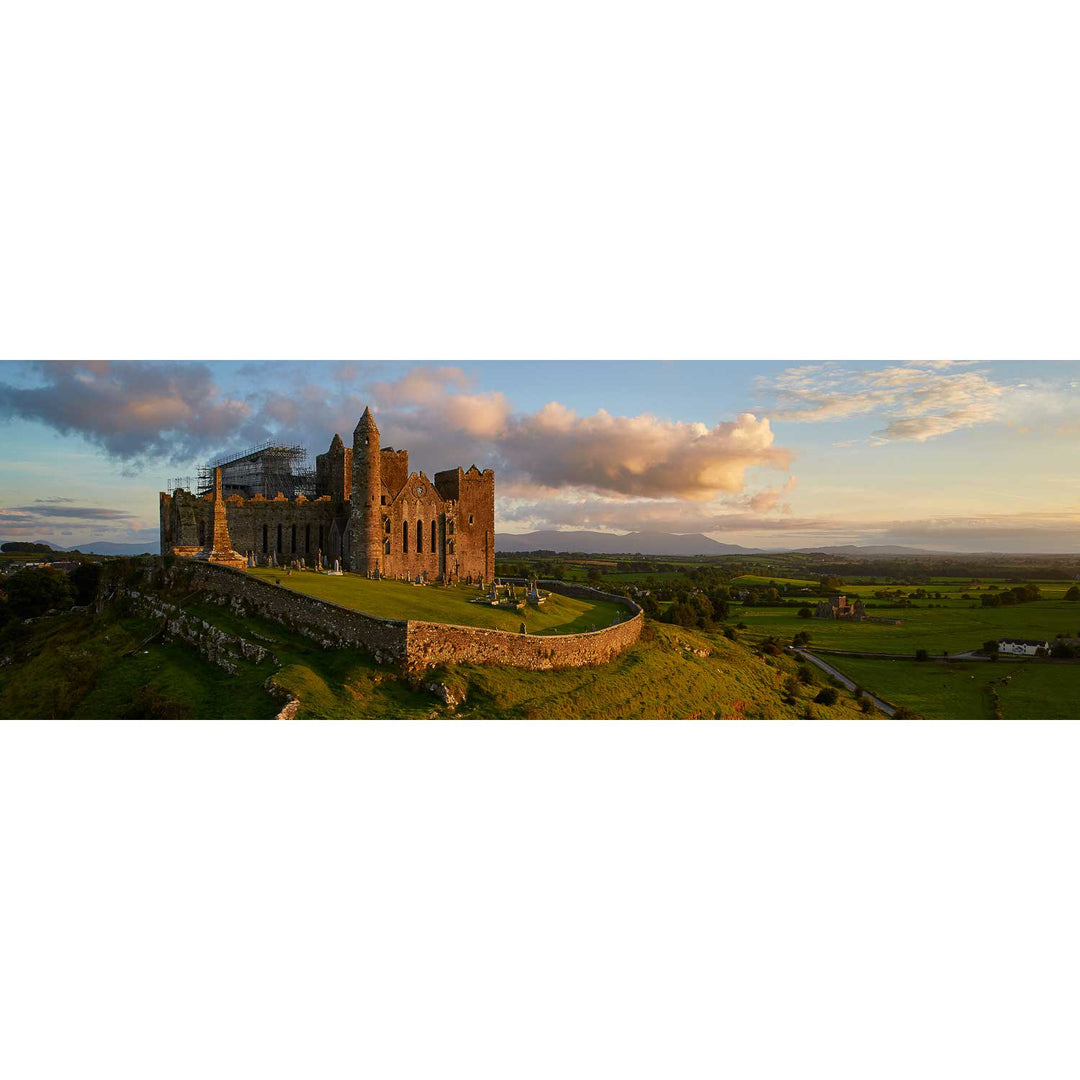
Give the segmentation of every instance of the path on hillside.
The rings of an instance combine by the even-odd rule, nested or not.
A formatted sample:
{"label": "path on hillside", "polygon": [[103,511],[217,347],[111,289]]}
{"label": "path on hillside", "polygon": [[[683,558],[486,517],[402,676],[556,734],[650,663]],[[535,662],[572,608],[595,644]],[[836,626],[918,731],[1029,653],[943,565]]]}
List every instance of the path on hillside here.
{"label": "path on hillside", "polygon": [[[854,691],[857,684],[841,672],[813,654],[803,649],[789,646],[793,651],[806,660],[820,668],[843,684],[847,689]],[[864,689],[864,695],[881,711],[891,718],[897,709]]]}

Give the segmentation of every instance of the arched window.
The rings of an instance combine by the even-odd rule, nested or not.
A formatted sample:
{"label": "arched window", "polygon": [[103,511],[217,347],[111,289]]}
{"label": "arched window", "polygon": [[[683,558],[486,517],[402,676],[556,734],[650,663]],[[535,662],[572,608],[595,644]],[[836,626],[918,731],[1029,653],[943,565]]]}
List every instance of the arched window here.
{"label": "arched window", "polygon": [[383,518],[384,530],[385,534],[389,535],[391,531],[391,524],[389,516]]}
{"label": "arched window", "polygon": [[264,554],[268,552],[268,525],[264,523],[262,529],[262,550]]}
{"label": "arched window", "polygon": [[436,520],[433,519],[431,523],[431,552],[434,553],[437,551],[437,525]]}
{"label": "arched window", "polygon": [[402,526],[402,553],[408,554],[409,534],[408,521],[403,521]]}
{"label": "arched window", "polygon": [[304,545],[305,554],[310,554],[311,527],[310,524],[306,524],[305,527],[305,547]]}
{"label": "arched window", "polygon": [[454,552],[454,540],[450,539],[448,542],[448,553],[452,555]]}
{"label": "arched window", "polygon": [[[318,547],[320,551],[325,547],[324,540],[324,526],[320,525],[318,528]],[[265,525],[264,527],[264,552],[265,550]]]}
{"label": "arched window", "polygon": [[205,545],[205,525],[203,521],[199,521],[197,529],[198,533],[198,542],[200,546]]}
{"label": "arched window", "polygon": [[282,536],[283,528],[281,524],[278,524],[276,530],[276,552],[283,552],[283,545]]}
{"label": "arched window", "polygon": [[389,536],[387,536],[384,542],[384,555],[389,556],[391,553],[391,542]]}
{"label": "arched window", "polygon": [[295,554],[297,550],[297,528],[294,523],[291,528],[291,551]]}
{"label": "arched window", "polygon": [[416,524],[416,549],[417,553],[422,553],[423,547],[423,527],[422,522],[418,520]]}

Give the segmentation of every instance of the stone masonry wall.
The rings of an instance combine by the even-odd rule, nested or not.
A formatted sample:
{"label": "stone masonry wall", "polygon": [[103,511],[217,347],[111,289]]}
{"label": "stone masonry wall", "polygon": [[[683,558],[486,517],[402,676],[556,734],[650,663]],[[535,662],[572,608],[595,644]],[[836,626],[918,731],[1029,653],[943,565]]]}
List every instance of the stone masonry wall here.
{"label": "stone masonry wall", "polygon": [[371,653],[379,663],[391,664],[415,674],[442,663],[500,664],[538,670],[606,663],[633,645],[640,636],[644,620],[640,607],[626,597],[606,593],[584,586],[553,581],[540,583],[545,588],[580,598],[613,601],[633,613],[623,622],[593,632],[563,635],[532,635],[448,624],[380,619],[247,576],[245,571],[180,559],[169,572],[170,577],[181,575],[185,586],[203,585],[217,594],[239,597],[259,614],[290,626],[332,649],[351,645]]}
{"label": "stone masonry wall", "polygon": [[408,666],[411,672],[419,672],[438,664],[466,662],[480,664],[499,664],[537,670],[577,667],[608,662],[635,644],[641,635],[644,617],[640,607],[626,597],[610,594],[585,586],[555,581],[544,581],[539,584],[548,590],[583,599],[612,601],[628,608],[633,614],[628,620],[592,632],[562,635],[528,635],[481,628],[414,621],[408,623]]}
{"label": "stone masonry wall", "polygon": [[259,614],[294,628],[328,648],[351,646],[367,651],[380,663],[404,667],[406,663],[407,624],[403,621],[379,619],[248,576],[245,572],[211,564],[200,564],[184,559],[178,561],[170,573],[182,575],[185,586],[204,585],[215,593],[239,597]]}

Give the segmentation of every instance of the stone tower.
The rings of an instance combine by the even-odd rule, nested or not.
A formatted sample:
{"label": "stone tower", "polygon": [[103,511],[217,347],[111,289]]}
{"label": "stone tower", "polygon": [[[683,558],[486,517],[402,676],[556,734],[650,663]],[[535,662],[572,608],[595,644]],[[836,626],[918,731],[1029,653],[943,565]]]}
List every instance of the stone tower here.
{"label": "stone tower", "polygon": [[349,523],[349,567],[354,573],[371,574],[380,569],[383,549],[381,502],[382,493],[380,440],[379,431],[368,407],[353,432],[351,511]]}

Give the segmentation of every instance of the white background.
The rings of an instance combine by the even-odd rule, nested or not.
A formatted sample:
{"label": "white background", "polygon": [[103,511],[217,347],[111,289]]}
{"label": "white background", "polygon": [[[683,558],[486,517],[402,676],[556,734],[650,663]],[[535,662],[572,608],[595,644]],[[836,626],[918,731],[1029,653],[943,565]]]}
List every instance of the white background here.
{"label": "white background", "polygon": [[[674,3],[154,4],[140,3],[0,5],[0,353],[3,357],[478,357],[1077,358],[1077,31],[1070,4]],[[1075,1077],[1077,1070],[1076,724],[73,724],[0,726],[0,1072],[10,1078],[581,1077]]]}

